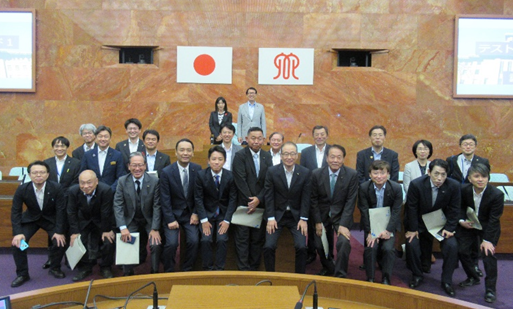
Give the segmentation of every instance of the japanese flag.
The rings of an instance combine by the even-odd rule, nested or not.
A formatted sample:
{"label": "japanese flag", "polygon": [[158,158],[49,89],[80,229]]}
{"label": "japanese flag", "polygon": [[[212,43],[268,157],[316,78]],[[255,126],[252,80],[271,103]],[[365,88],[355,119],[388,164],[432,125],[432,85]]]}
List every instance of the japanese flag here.
{"label": "japanese flag", "polygon": [[219,84],[232,84],[232,47],[213,47],[191,46],[177,46],[177,83],[196,83]]}

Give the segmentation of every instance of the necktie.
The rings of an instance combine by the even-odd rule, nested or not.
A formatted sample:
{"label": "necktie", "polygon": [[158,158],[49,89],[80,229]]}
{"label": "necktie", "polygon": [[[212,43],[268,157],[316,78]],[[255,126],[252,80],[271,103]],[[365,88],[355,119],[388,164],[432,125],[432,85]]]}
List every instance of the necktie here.
{"label": "necktie", "polygon": [[432,189],[432,207],[434,206],[437,198],[438,192],[438,187],[434,186]]}
{"label": "necktie", "polygon": [[220,176],[218,175],[213,176],[215,177],[215,181],[216,189],[219,190],[220,182],[219,180]]}
{"label": "necktie", "polygon": [[334,190],[336,182],[337,175],[335,174],[330,175],[332,176],[330,180],[330,187],[331,197],[333,197]]}
{"label": "necktie", "polygon": [[257,178],[259,175],[259,159],[258,154],[254,154],[253,157],[255,166],[256,174]]}
{"label": "necktie", "polygon": [[136,190],[138,197],[140,194],[141,190],[140,185],[140,181],[138,180],[135,181],[136,185]]}
{"label": "necktie", "polygon": [[185,196],[189,195],[188,194],[188,189],[189,179],[188,175],[187,170],[185,167],[183,170],[184,175],[183,178],[183,182],[182,184]]}

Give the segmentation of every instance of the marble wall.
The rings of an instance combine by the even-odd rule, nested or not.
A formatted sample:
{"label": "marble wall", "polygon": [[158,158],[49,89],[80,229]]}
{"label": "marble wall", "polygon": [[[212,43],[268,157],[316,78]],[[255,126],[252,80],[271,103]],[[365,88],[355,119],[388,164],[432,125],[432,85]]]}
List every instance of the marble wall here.
{"label": "marble wall", "polygon": [[[348,151],[346,164],[354,168],[357,151],[369,146],[368,129],[375,124],[383,124],[388,130],[386,145],[399,152],[401,167],[412,159],[411,146],[415,140],[422,138],[432,141],[435,149],[434,158],[458,153],[458,139],[464,133],[474,133],[479,139],[477,154],[491,159],[493,172],[506,172],[513,179],[512,147],[513,121],[509,120],[513,113],[512,100],[452,99],[454,20],[456,14],[513,15],[513,0],[323,0],[278,1],[274,0],[35,0],[0,0],[0,8],[37,8],[37,92],[32,94],[20,93],[0,93],[0,121],[4,134],[0,142],[0,168],[5,175],[12,166],[25,165],[31,161],[52,156],[50,142],[56,135],[64,135],[72,139],[72,148],[81,144],[77,128],[83,123],[105,124],[113,129],[113,143],[126,138],[123,125],[125,118],[138,117],[145,128],[155,128],[163,135],[160,148],[173,148],[177,138],[189,137],[201,148],[209,142],[208,118],[216,97],[223,95],[235,117],[239,104],[245,101],[245,89],[250,86],[258,87],[258,101],[266,107],[268,132],[283,131],[287,140],[312,143],[311,128],[318,123],[330,128],[329,142],[342,144]],[[233,85],[176,84],[176,45],[233,46]],[[306,47],[315,49],[315,74],[313,86],[258,86],[258,47]],[[373,68],[337,68],[334,48],[387,49],[388,53],[373,55]],[[159,46],[153,65],[118,64],[118,52],[107,45],[135,46],[140,45]]]}

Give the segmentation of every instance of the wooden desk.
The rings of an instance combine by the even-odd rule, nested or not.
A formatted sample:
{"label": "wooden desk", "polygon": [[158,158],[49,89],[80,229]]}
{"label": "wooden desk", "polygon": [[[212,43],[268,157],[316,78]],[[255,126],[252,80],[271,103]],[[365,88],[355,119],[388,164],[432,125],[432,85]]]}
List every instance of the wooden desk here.
{"label": "wooden desk", "polygon": [[225,308],[229,309],[248,308],[268,308],[272,309],[281,308],[293,308],[300,297],[297,286],[213,286],[211,285],[199,287],[195,285],[176,285],[172,287],[166,309],[189,309],[212,308]]}

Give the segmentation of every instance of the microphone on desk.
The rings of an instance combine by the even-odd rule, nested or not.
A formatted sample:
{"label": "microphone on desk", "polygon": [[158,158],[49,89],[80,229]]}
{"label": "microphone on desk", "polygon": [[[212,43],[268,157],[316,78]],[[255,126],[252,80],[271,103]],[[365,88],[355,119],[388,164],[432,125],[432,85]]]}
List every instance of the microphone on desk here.
{"label": "microphone on desk", "polygon": [[306,295],[306,293],[311,285],[313,284],[314,285],[313,304],[313,309],[318,309],[318,297],[316,285],[316,281],[314,280],[307,285],[300,299],[296,304],[294,308],[295,309],[301,309],[303,306],[303,302]]}
{"label": "microphone on desk", "polygon": [[299,136],[297,138],[295,143],[297,144],[302,135],[302,133],[299,133]]}
{"label": "microphone on desk", "polygon": [[157,287],[155,283],[155,282],[152,281],[148,283],[137,289],[128,296],[124,306],[123,307],[125,309],[129,301],[133,296],[133,295],[146,287],[150,285],[153,285],[154,288],[153,293],[153,305],[148,306],[148,309],[159,309],[158,302],[158,296]]}

